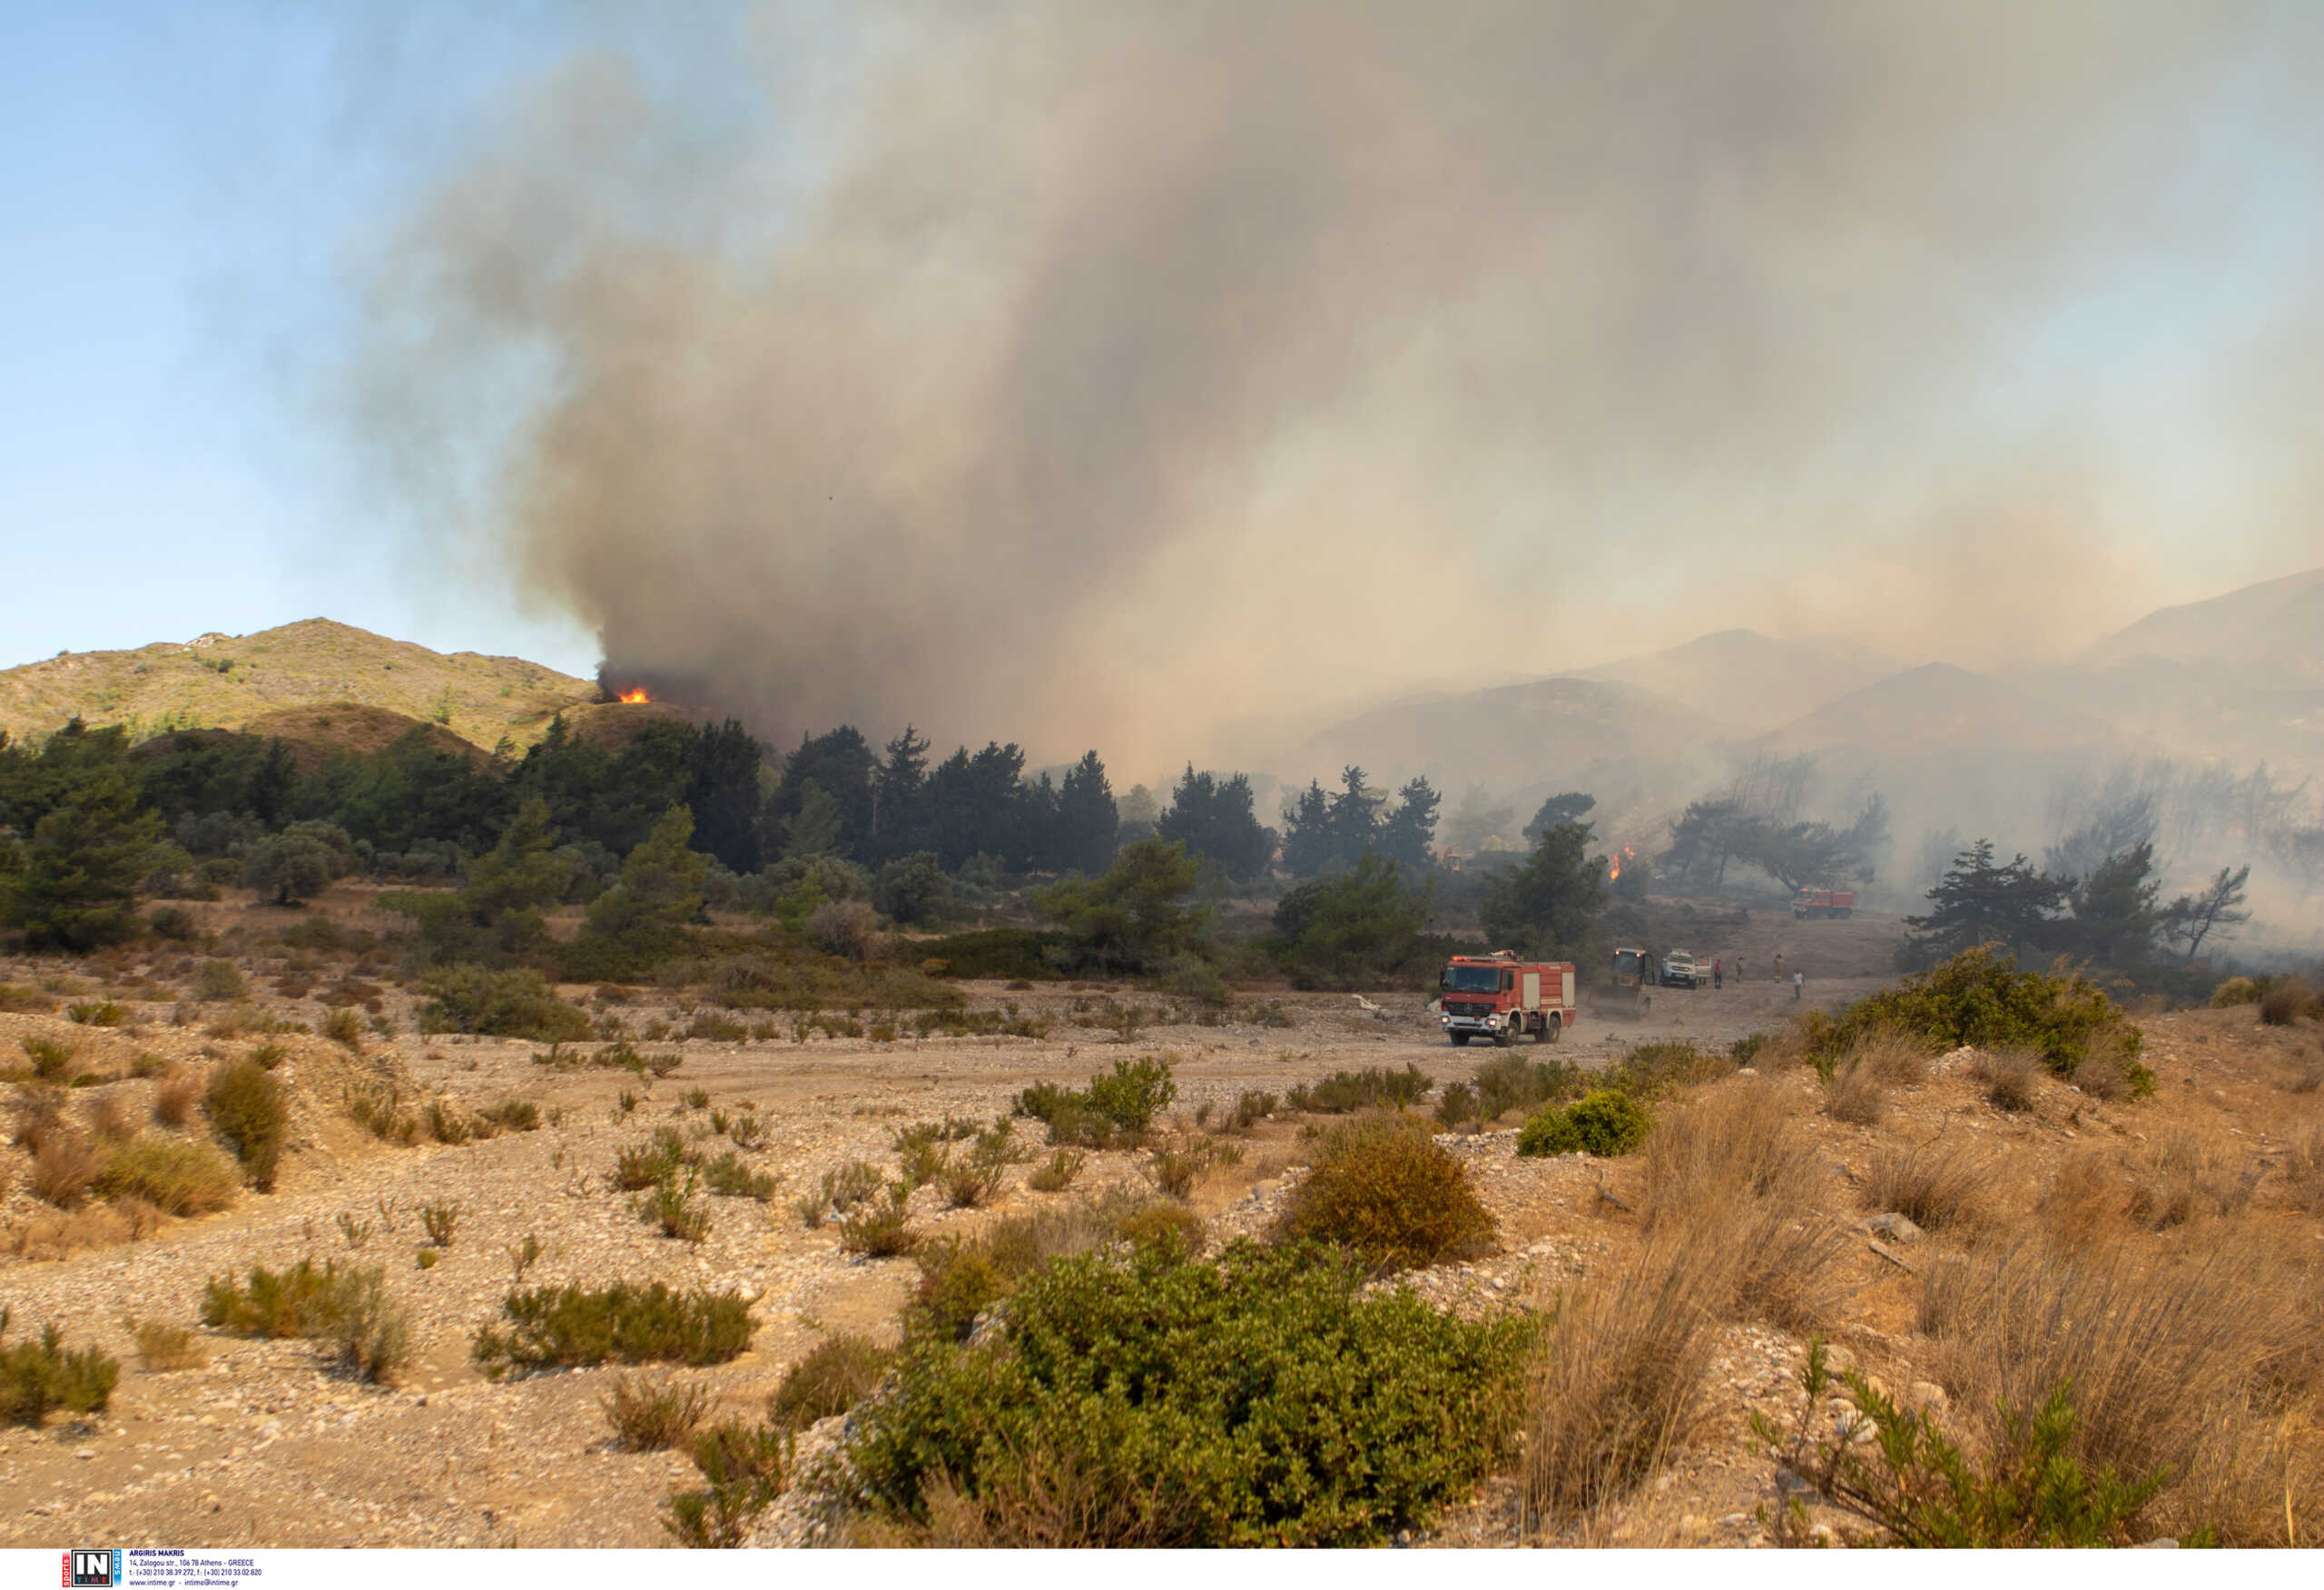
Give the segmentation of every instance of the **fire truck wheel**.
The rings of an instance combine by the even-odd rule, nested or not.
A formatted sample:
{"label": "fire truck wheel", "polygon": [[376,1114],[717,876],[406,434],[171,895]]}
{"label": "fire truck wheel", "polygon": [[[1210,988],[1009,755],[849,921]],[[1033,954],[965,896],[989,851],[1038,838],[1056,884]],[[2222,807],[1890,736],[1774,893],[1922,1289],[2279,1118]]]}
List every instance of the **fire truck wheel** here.
{"label": "fire truck wheel", "polygon": [[1558,1042],[1561,1035],[1562,1023],[1561,1015],[1551,1013],[1542,1029],[1537,1035],[1537,1042],[1551,1044]]}
{"label": "fire truck wheel", "polygon": [[1496,1046],[1507,1048],[1512,1042],[1513,1023],[1495,1030],[1492,1036]]}

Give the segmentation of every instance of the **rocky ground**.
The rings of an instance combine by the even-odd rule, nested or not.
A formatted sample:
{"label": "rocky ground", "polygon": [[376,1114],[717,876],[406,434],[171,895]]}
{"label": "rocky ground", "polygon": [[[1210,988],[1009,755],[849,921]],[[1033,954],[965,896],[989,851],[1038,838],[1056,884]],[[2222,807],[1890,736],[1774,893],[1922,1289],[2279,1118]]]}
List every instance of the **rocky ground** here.
{"label": "rocky ground", "polygon": [[[598,1405],[614,1370],[583,1370],[493,1383],[468,1362],[471,1334],[494,1319],[527,1236],[544,1245],[527,1284],[624,1278],[743,1289],[758,1328],[751,1351],[700,1376],[725,1410],[750,1415],[825,1330],[888,1334],[917,1273],[911,1261],[853,1259],[793,1212],[791,1194],[852,1158],[892,1167],[896,1127],[944,1115],[994,1116],[1031,1081],[1079,1082],[1119,1056],[1166,1054],[1178,1080],[1177,1112],[1315,1080],[1340,1067],[1416,1065],[1440,1083],[1465,1078],[1492,1050],[1450,1048],[1417,997],[1388,998],[1376,1016],[1346,996],[1293,995],[1212,1026],[1125,988],[1109,996],[1148,1011],[1136,1030],[1075,1024],[1107,990],[980,986],[973,1000],[1053,1018],[1048,1037],[680,1044],[681,1069],[649,1086],[620,1072],[547,1068],[527,1043],[414,1037],[410,994],[384,991],[381,1011],[405,1036],[369,1041],[360,1055],[313,1036],[290,1036],[280,1076],[300,1099],[294,1145],[276,1191],[206,1219],[170,1222],[143,1241],[44,1259],[27,1234],[49,1215],[23,1187],[24,1155],[11,1149],[0,1222],[13,1234],[0,1279],[15,1340],[50,1321],[123,1359],[121,1387],[102,1418],[0,1434],[0,1545],[51,1545],[68,1536],[133,1545],[648,1546],[665,1544],[658,1505],[693,1473],[684,1456],[621,1450]],[[2165,1091],[2152,1104],[2102,1104],[2045,1079],[2035,1110],[2005,1116],[1986,1104],[1957,1056],[1900,1094],[1882,1127],[1846,1127],[1818,1115],[1812,1073],[1789,1078],[1835,1166],[1852,1179],[1884,1136],[1956,1126],[2008,1146],[2028,1178],[2078,1141],[2130,1142],[2166,1110],[2242,1138],[2262,1158],[2317,1115],[2315,1095],[2285,1092],[2281,1075],[2315,1039],[2260,1031],[2248,1010],[2157,1017],[2149,1026]],[[414,1367],[392,1389],[359,1384],[324,1366],[310,1345],[201,1333],[206,1363],[172,1371],[139,1366],[129,1320],[194,1323],[206,1279],[310,1255],[382,1264],[415,1329]],[[1540,1301],[1590,1281],[1633,1241],[1621,1202],[1627,1166],[1516,1157],[1512,1130],[1445,1139],[1469,1163],[1502,1233],[1498,1252],[1408,1278],[1433,1300],[1467,1310]],[[1592,1538],[1645,1544],[1757,1544],[1773,1471],[1748,1428],[1749,1411],[1787,1412],[1802,1343],[1761,1328],[1737,1326],[1721,1336],[1716,1415],[1635,1505],[1591,1525]],[[693,1248],[643,1225],[606,1178],[616,1151],[659,1124],[707,1133],[697,1088],[716,1110],[753,1105],[771,1131],[749,1159],[786,1179],[772,1203],[717,1197],[708,1239]],[[182,1003],[182,973],[162,959],[101,969],[144,994],[122,1028],[76,1027],[58,1011],[0,1015],[0,1053],[43,1034],[78,1045],[75,1065],[113,1075],[140,1054],[190,1066],[248,1050],[257,1039],[207,1035],[220,1008]],[[1601,1065],[1631,1042],[1676,1036],[1718,1046],[1792,1015],[1790,990],[1765,980],[1713,993],[1665,992],[1643,1022],[1582,1021],[1554,1053]],[[350,1085],[390,1075],[415,1097],[437,1093],[477,1109],[516,1096],[538,1103],[544,1125],[458,1146],[389,1147],[347,1120],[337,1104]],[[1896,1389],[1915,1387],[1910,1242],[1865,1232],[1854,1261],[1856,1322],[1839,1345]],[[1242,1162],[1197,1187],[1194,1205],[1220,1237],[1265,1228],[1298,1154],[1297,1122],[1263,1126]],[[943,1211],[929,1188],[913,1205],[921,1230],[941,1235],[1051,1198],[1141,1180],[1138,1156],[1105,1153],[1067,1194],[1031,1193],[1018,1169],[990,1211]],[[1444,1520],[1439,1544],[1505,1544],[1516,1537],[1505,1482]],[[125,1079],[75,1091],[143,1117],[155,1083]],[[430,1203],[460,1210],[449,1246],[428,1243],[418,1212]],[[808,1519],[778,1507],[759,1536],[771,1544],[804,1538]],[[1817,978],[1811,995],[1830,1004],[1876,986],[1876,978]],[[658,996],[621,1008],[635,1023],[684,1004]],[[20,962],[0,980],[32,986],[56,967]],[[280,1011],[320,1015],[297,1000],[264,999]]]}

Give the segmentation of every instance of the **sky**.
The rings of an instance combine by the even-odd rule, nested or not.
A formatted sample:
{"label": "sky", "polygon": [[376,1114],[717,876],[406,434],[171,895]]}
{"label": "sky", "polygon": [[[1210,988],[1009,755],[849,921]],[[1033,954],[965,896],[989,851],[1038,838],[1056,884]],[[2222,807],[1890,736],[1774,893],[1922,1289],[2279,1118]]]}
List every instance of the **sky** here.
{"label": "sky", "polygon": [[[740,658],[783,710],[895,718],[934,698],[966,733],[1010,734],[1007,702],[1070,738],[1150,715],[1157,744],[1188,727],[1147,699],[1160,679],[1215,713],[1573,667],[1737,624],[1991,664],[2068,649],[2160,605],[2324,564],[2324,14],[2302,6],[1965,8],[1934,43],[1897,6],[1645,7],[1620,28],[1582,8],[1056,7],[16,4],[0,13],[0,663],[327,616],[438,648],[516,653],[584,673],[606,653],[678,673]],[[959,665],[1004,604],[1002,628],[1053,631],[1006,669]],[[833,571],[848,546],[923,573],[917,597]],[[1519,578],[1531,593],[1518,623],[1478,621],[1470,596]],[[919,622],[966,588],[986,604],[972,631]],[[845,376],[902,348],[913,359],[861,385]]]}

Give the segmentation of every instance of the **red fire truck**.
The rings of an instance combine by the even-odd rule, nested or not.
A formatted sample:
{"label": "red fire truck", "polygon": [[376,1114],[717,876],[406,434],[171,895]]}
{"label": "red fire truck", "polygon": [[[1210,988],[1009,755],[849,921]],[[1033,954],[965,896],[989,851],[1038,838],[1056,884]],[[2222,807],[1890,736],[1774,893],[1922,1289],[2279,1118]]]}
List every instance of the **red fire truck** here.
{"label": "red fire truck", "polygon": [[1575,969],[1571,963],[1523,963],[1506,949],[1485,957],[1453,956],[1440,976],[1441,1021],[1452,1045],[1464,1046],[1472,1037],[1486,1036],[1501,1047],[1529,1033],[1537,1042],[1552,1043],[1579,1017]]}
{"label": "red fire truck", "polygon": [[1815,888],[1803,888],[1795,895],[1791,911],[1797,919],[1817,918],[1849,918],[1856,897],[1852,890]]}

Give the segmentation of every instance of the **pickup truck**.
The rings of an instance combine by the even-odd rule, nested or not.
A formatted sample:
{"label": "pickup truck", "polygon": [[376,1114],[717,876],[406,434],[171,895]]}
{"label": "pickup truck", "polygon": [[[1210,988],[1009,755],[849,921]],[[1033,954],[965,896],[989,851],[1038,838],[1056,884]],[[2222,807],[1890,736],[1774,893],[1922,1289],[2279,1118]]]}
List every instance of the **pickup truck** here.
{"label": "pickup truck", "polygon": [[1662,963],[1659,980],[1662,986],[1681,986],[1691,989],[1703,986],[1710,980],[1709,967],[1697,961],[1690,953],[1681,949],[1674,949],[1668,954]]}

